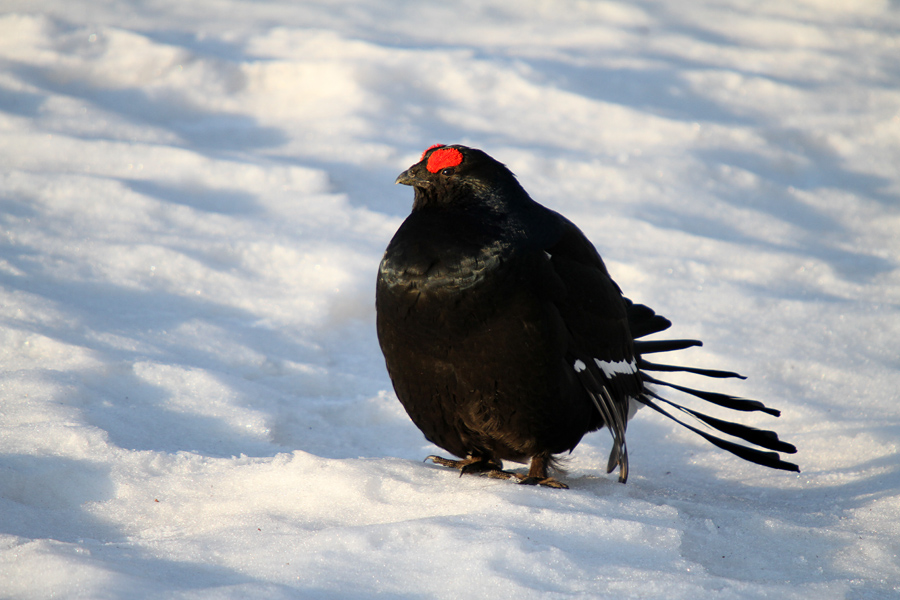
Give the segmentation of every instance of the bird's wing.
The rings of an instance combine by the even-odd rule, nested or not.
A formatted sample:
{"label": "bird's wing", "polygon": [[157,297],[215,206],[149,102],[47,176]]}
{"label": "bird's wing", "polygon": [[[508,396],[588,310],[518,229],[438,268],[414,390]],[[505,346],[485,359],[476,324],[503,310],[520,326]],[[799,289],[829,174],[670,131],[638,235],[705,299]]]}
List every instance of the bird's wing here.
{"label": "bird's wing", "polygon": [[562,290],[555,299],[555,304],[568,331],[567,361],[591,399],[605,425],[613,436],[613,446],[608,466],[608,472],[620,467],[620,481],[627,479],[627,450],[625,442],[625,433],[631,401],[642,393],[643,388],[633,344],[633,337],[629,327],[628,306],[619,288],[612,279],[593,245],[576,226],[562,216],[554,215],[558,225],[554,238],[544,245],[543,249]]}
{"label": "bird's wing", "polygon": [[[620,467],[620,482],[627,478],[628,466],[625,430],[631,402],[637,401],[666,416],[717,446],[751,462],[778,469],[796,471],[799,467],[781,459],[777,452],[794,453],[797,448],[780,440],[774,431],[763,430],[716,418],[673,402],[645,384],[666,386],[707,402],[736,411],[759,411],[778,416],[779,412],[757,401],[673,384],[651,376],[648,372],[682,371],[714,378],[741,377],[737,373],[656,363],[646,360],[645,355],[679,350],[703,344],[691,339],[645,340],[639,338],[669,329],[671,322],[644,305],[636,304],[625,298],[609,274],[595,248],[577,227],[563,217],[558,216],[558,234],[545,248],[554,273],[561,282],[564,292],[555,302],[568,329],[570,341],[567,358],[614,439],[607,471]],[[728,440],[684,422],[663,408],[660,404],[673,408],[696,419],[711,429],[764,449],[753,448]]]}

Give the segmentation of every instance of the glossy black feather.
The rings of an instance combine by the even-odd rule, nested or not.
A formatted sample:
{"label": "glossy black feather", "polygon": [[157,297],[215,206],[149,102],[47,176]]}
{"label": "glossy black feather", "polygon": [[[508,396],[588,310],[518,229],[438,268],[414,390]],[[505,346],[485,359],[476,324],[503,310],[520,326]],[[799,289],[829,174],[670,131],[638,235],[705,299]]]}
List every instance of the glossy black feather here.
{"label": "glossy black feather", "polygon": [[642,358],[637,362],[642,371],[679,372],[687,372],[713,378],[728,378],[747,379],[744,376],[734,372],[673,365],[668,365],[650,362]]}
{"label": "glossy black feather", "polygon": [[[619,468],[621,482],[627,478],[626,424],[635,402],[646,404],[674,419],[653,403],[646,382],[667,385],[701,399],[733,409],[775,412],[758,402],[667,384],[644,372],[680,370],[712,377],[739,377],[736,373],[649,363],[641,354],[674,351],[701,344],[694,340],[637,340],[668,329],[672,323],[649,308],[626,299],[612,279],[593,245],[571,221],[533,201],[506,167],[479,150],[454,146],[431,149],[397,181],[415,187],[414,207],[389,244],[379,268],[376,297],[378,337],[397,396],[412,419],[429,440],[464,460],[435,459],[463,470],[499,471],[500,460],[532,463],[526,482],[565,487],[545,473],[555,455],[572,450],[586,433],[606,427],[614,438],[608,469]],[[688,411],[709,426],[750,443],[789,452],[794,449],[761,431]],[[753,462],[785,468],[770,458],[685,425],[714,443]]]}

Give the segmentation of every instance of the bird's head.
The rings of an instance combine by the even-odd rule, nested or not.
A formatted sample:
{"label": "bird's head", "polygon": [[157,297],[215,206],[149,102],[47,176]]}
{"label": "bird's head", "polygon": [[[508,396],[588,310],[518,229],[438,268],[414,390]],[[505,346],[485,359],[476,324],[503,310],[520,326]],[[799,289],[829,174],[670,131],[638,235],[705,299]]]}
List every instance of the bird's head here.
{"label": "bird's head", "polygon": [[513,198],[523,195],[527,196],[511,171],[483,151],[465,146],[436,144],[425,150],[419,161],[397,177],[395,183],[413,186],[415,191],[414,211],[427,206],[461,206],[473,204],[495,206],[506,205]]}

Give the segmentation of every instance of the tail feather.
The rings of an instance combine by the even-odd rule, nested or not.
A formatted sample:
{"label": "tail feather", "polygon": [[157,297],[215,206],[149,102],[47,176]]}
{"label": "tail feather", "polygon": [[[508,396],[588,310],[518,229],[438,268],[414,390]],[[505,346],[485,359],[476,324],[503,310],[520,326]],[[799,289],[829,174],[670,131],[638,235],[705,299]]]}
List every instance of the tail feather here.
{"label": "tail feather", "polygon": [[761,411],[776,417],[781,415],[779,410],[768,407],[761,402],[754,400],[746,399],[720,393],[694,389],[659,380],[643,373],[643,378],[645,382],[666,386],[697,397],[714,404],[737,411],[748,412]]}
{"label": "tail feather", "polygon": [[796,447],[779,439],[776,432],[769,430],[762,430],[738,423],[722,420],[682,406],[670,400],[651,392],[645,392],[650,394],[655,398],[694,417],[721,432],[767,449],[792,454],[797,452]]}
{"label": "tail feather", "polygon": [[[655,340],[640,340],[645,336],[667,330],[672,323],[645,305],[636,304],[626,299],[627,316],[634,341],[634,348],[640,373],[644,382],[670,388],[722,407],[743,412],[759,411],[776,417],[780,415],[780,411],[768,407],[761,402],[720,393],[696,389],[667,382],[656,378],[649,373],[684,372],[712,378],[745,378],[736,372],[657,363],[646,360],[643,355],[681,350],[702,345],[699,340],[683,339]],[[713,417],[678,404],[662,396],[645,386],[643,393],[635,399],[671,419],[720,448],[748,461],[768,467],[790,471],[799,471],[798,465],[782,460],[778,452],[793,454],[798,450],[792,445],[780,440],[774,431],[763,430]],[[705,430],[686,423],[661,407],[661,402],[693,417],[713,430],[763,449],[752,448],[717,436]]]}
{"label": "tail feather", "polygon": [[771,468],[795,472],[799,472],[799,467],[795,464],[782,460],[778,452],[766,452],[738,444],[718,437],[688,424],[667,412],[649,398],[653,397],[665,401],[666,400],[651,392],[647,392],[637,400],[649,407],[678,423],[684,427],[697,434],[716,446],[750,462]]}
{"label": "tail feather", "polygon": [[641,304],[635,304],[626,298],[627,308],[627,313],[632,336],[636,339],[668,329],[673,324],[669,320],[662,316],[657,314],[650,308]]}
{"label": "tail feather", "polygon": [[746,379],[746,377],[734,372],[709,369],[652,363],[642,358],[638,360],[638,365],[641,370],[647,371],[670,372],[687,372],[701,375],[713,378],[731,378]]}
{"label": "tail feather", "polygon": [[681,350],[691,347],[702,346],[702,342],[698,340],[691,340],[684,339],[680,340],[664,340],[642,341],[634,341],[634,350],[640,355]]}

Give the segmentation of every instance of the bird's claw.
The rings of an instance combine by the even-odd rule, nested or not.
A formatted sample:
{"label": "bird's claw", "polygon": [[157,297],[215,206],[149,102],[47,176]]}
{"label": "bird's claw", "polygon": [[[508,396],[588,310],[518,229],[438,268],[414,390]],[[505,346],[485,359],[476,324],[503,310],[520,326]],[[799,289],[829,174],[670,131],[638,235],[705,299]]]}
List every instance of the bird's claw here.
{"label": "bird's claw", "polygon": [[548,487],[556,489],[569,489],[566,484],[551,477],[543,478],[528,476],[517,476],[519,479],[518,483],[522,485],[539,485],[544,487]]}
{"label": "bird's claw", "polygon": [[434,455],[430,455],[425,458],[425,461],[431,460],[435,464],[459,470],[461,475],[466,474],[478,474],[498,479],[511,480],[516,479],[518,484],[529,485],[538,485],[558,489],[568,489],[567,485],[553,478],[547,477],[543,478],[524,475],[503,470],[502,464],[495,460],[471,456],[461,460],[449,459]]}

